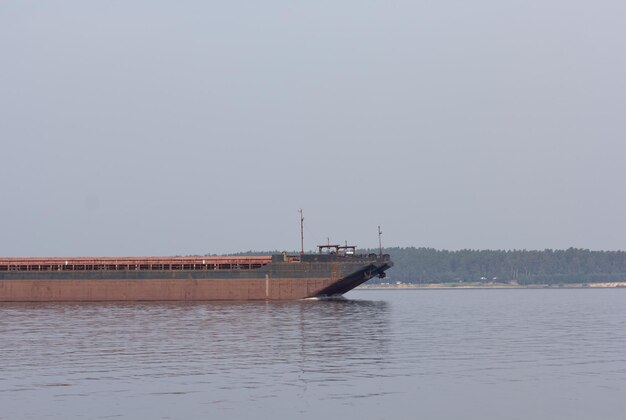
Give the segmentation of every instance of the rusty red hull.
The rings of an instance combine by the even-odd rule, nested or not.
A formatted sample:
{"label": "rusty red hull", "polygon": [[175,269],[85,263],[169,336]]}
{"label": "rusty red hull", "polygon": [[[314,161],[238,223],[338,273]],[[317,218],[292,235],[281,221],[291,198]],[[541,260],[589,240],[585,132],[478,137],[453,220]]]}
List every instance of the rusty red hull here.
{"label": "rusty red hull", "polygon": [[0,302],[101,301],[200,301],[223,300],[288,300],[342,294],[377,275],[382,275],[392,264],[387,256],[337,256],[312,254],[294,257],[279,255],[268,257],[236,258],[102,258],[0,259]]}
{"label": "rusty red hull", "polygon": [[0,282],[0,301],[27,301],[31,302],[54,301],[197,301],[220,300],[292,300],[316,296],[334,282],[330,279],[326,280],[312,278],[287,279],[213,280],[169,280],[155,279],[133,280],[17,280]]}

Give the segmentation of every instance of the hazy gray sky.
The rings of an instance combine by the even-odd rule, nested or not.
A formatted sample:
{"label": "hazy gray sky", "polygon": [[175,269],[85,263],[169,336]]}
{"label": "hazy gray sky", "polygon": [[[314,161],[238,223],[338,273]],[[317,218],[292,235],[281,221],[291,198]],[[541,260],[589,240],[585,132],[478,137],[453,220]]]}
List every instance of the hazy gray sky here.
{"label": "hazy gray sky", "polygon": [[0,2],[0,256],[85,255],[158,255],[219,253],[261,249],[299,249],[299,207],[305,208],[307,249],[319,242],[348,240],[362,247],[377,246],[376,225],[382,224],[384,245],[447,248],[535,249],[577,247],[626,250],[626,4],[623,0],[425,1],[5,1]]}

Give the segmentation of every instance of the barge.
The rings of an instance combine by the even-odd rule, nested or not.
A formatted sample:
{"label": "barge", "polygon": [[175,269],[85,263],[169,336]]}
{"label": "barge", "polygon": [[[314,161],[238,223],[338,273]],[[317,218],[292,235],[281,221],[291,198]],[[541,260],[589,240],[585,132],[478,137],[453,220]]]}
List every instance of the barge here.
{"label": "barge", "polygon": [[143,257],[0,258],[0,302],[171,301],[252,300],[288,300],[341,295],[376,276],[384,278],[386,270],[393,266],[389,255],[377,254],[358,255],[354,246],[320,245],[317,253],[293,255],[285,253],[266,256]]}

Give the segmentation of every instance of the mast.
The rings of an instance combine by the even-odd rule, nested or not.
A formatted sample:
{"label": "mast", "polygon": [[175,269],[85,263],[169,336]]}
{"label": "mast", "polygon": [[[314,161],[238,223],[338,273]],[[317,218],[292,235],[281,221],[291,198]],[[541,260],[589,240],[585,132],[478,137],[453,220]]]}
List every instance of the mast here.
{"label": "mast", "polygon": [[380,225],[378,227],[379,245],[379,256],[383,257],[382,256],[382,241],[381,239],[382,233]]}
{"label": "mast", "polygon": [[301,253],[300,251],[301,257],[304,253],[304,238],[303,221],[304,223],[303,211],[301,208],[299,211],[300,215],[301,239]]}

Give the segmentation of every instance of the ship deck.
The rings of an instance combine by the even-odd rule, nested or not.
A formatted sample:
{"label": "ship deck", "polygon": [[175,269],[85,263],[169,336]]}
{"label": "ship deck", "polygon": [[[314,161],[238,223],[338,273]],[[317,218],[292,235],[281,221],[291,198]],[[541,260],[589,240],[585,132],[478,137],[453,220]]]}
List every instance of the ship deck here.
{"label": "ship deck", "polygon": [[168,271],[183,270],[247,270],[259,268],[272,262],[272,256],[207,256],[203,257],[75,257],[67,258],[59,257],[37,258],[0,258],[0,271],[91,271],[106,270],[110,271],[125,270],[164,270]]}

